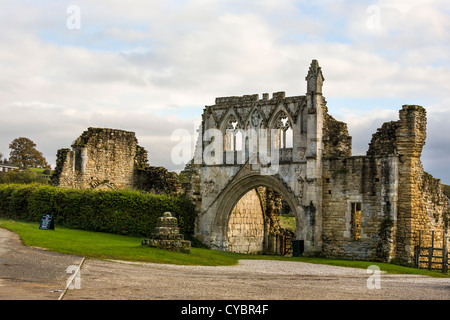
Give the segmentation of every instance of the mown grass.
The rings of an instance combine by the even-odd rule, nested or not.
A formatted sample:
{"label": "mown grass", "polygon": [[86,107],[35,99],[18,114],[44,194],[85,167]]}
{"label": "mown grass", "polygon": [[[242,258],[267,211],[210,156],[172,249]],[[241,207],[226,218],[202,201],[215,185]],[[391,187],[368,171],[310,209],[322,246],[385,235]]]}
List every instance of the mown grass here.
{"label": "mown grass", "polygon": [[141,245],[142,238],[105,233],[71,229],[56,225],[54,230],[39,230],[39,223],[22,222],[0,219],[0,227],[10,230],[19,234],[24,244],[28,246],[45,248],[51,251],[67,254],[83,256],[87,258],[110,259],[163,263],[193,265],[231,265],[237,263],[237,258],[235,254],[197,248],[192,248],[191,254],[187,254],[146,247]]}
{"label": "mown grass", "polygon": [[108,259],[187,265],[220,266],[237,264],[240,259],[259,259],[293,261],[366,269],[372,265],[377,265],[381,270],[389,273],[426,275],[436,277],[450,277],[438,272],[406,267],[384,263],[365,261],[357,261],[310,257],[285,257],[266,255],[248,255],[193,247],[190,254],[169,251],[146,247],[141,245],[142,238],[104,233],[70,229],[57,225],[54,230],[39,230],[39,223],[22,222],[10,220],[0,219],[0,227],[10,230],[19,234],[24,244],[28,246],[45,248],[51,251],[67,254],[83,256],[87,258]]}
{"label": "mown grass", "polygon": [[279,219],[280,227],[286,229],[290,230],[294,232],[296,231],[296,224],[295,217],[287,216],[279,216]]}

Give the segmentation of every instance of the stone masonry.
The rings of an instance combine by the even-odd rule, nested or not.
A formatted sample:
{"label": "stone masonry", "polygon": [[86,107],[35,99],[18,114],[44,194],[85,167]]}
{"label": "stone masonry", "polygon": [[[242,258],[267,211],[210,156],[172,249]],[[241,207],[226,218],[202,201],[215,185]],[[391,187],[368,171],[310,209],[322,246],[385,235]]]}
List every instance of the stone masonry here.
{"label": "stone masonry", "polygon": [[142,240],[142,245],[144,245],[161,249],[173,251],[179,251],[185,253],[190,253],[191,247],[191,242],[184,240],[184,236],[179,233],[178,223],[177,218],[172,216],[170,212],[165,212],[162,217],[158,218],[157,224],[154,233],[147,238]]}
{"label": "stone masonry", "polygon": [[60,149],[57,153],[57,159],[55,171],[51,179],[53,184],[61,187],[81,189],[137,189],[157,193],[177,194],[181,192],[181,187],[176,174],[162,167],[153,167],[148,165],[147,151],[139,145],[134,132],[105,128],[88,128],[72,145],[72,149]]}
{"label": "stone masonry", "polygon": [[72,146],[72,151],[68,149],[63,149],[58,151],[57,159],[56,174],[52,179],[58,186],[84,189],[93,188],[110,188],[115,189],[132,188],[134,184],[134,178],[137,168],[136,157],[138,149],[138,143],[134,133],[121,130],[90,128],[76,139]]}
{"label": "stone masonry", "polygon": [[259,187],[249,191],[239,199],[232,212],[228,222],[228,251],[251,254],[266,253],[276,254],[280,252],[280,243],[277,242],[277,234],[281,234],[278,218],[282,208],[282,201],[281,197],[268,187]]}
{"label": "stone masonry", "polygon": [[228,224],[228,251],[247,253],[263,253],[264,229],[264,219],[263,210],[261,206],[261,201],[255,188],[243,196],[236,205],[231,214]]}
{"label": "stone masonry", "polygon": [[420,234],[423,246],[429,246],[434,231],[436,245],[448,240],[449,199],[440,181],[424,171],[420,157],[426,140],[426,109],[416,105],[405,105],[400,108],[398,120],[384,123],[373,135],[366,155],[352,155],[352,140],[346,124],[335,119],[328,113],[327,103],[322,93],[324,77],[318,62],[313,59],[306,76],[306,95],[287,97],[285,92],[268,93],[216,98],[214,105],[205,106],[194,157],[183,172],[188,181],[181,185],[177,175],[161,167],[152,167],[147,164],[147,151],[138,145],[134,132],[103,128],[90,128],[77,138],[70,149],[58,149],[56,167],[51,183],[65,188],[120,189],[137,189],[157,193],[179,194],[184,190],[196,207],[195,237],[213,249],[252,253],[275,253],[274,240],[280,232],[276,220],[281,197],[296,219],[296,238],[304,244],[304,254],[356,259],[413,261],[414,249]]}
{"label": "stone masonry", "polygon": [[[215,105],[205,107],[195,157],[185,171],[190,180],[189,196],[196,205],[197,215],[195,232],[197,238],[214,249],[225,250],[255,246],[254,251],[267,247],[262,224],[266,217],[261,213],[262,203],[250,191],[262,187],[271,188],[285,200],[296,219],[297,228],[296,237],[304,242],[305,254],[356,259],[413,261],[415,244],[421,231],[424,246],[431,242],[431,231],[435,233],[435,243],[442,243],[448,234],[449,201],[440,182],[424,171],[420,158],[426,137],[426,109],[416,105],[404,105],[399,112],[399,120],[384,123],[373,136],[366,155],[352,156],[351,140],[345,123],[336,120],[330,115],[322,91],[324,77],[317,61],[313,60],[306,77],[306,95],[286,97],[284,92],[273,93],[271,100],[268,94],[237,97],[216,98]],[[270,154],[279,151],[278,162],[262,161],[261,154],[253,151],[261,145],[270,145]],[[247,142],[249,129],[273,129],[260,136],[256,147]],[[218,141],[223,145],[224,155],[212,154],[213,162],[203,156],[217,145]]]}

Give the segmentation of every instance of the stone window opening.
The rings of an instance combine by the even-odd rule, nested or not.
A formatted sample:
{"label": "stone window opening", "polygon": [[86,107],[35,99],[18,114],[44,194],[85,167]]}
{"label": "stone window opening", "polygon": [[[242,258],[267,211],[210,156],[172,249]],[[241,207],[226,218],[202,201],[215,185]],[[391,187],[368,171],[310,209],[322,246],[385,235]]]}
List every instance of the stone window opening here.
{"label": "stone window opening", "polygon": [[238,148],[242,149],[242,141],[238,141],[243,139],[242,138],[242,133],[238,130],[239,126],[238,120],[233,116],[231,116],[228,121],[225,129],[224,142],[224,150],[229,151],[235,151],[239,150]]}
{"label": "stone window opening", "polygon": [[278,149],[282,149],[293,148],[293,132],[291,124],[287,115],[283,112],[279,115],[279,116],[276,123],[277,131],[276,142],[276,146]]}
{"label": "stone window opening", "polygon": [[351,235],[354,240],[360,240],[361,238],[361,203],[359,202],[355,202],[351,203]]}
{"label": "stone window opening", "polygon": [[242,151],[243,149],[243,134],[241,130],[236,130],[234,134],[234,151]]}

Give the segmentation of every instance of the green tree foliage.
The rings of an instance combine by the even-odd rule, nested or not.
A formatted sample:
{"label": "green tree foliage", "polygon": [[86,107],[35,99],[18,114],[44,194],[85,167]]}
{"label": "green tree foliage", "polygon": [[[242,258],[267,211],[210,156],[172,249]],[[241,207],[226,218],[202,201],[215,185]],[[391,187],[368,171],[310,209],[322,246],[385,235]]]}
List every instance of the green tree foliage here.
{"label": "green tree foliage", "polygon": [[24,137],[20,137],[15,139],[10,143],[9,148],[11,149],[9,161],[13,164],[22,168],[30,168],[28,167],[37,168],[49,168],[50,166],[47,162],[44,156],[35,148],[36,144],[31,140]]}

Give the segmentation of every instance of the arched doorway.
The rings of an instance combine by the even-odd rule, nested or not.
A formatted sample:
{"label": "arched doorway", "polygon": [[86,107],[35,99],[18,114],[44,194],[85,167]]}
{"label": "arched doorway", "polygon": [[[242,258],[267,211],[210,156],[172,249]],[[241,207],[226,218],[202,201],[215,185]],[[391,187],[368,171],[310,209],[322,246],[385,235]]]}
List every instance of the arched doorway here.
{"label": "arched doorway", "polygon": [[295,217],[291,215],[292,211],[286,201],[284,201],[280,194],[267,187],[261,186],[248,191],[241,197],[233,209],[229,218],[226,245],[228,251],[250,254],[256,254],[263,253],[268,254],[287,255],[292,254],[292,246],[291,241],[295,239],[296,229]]}
{"label": "arched doorway", "polygon": [[[257,173],[250,173],[244,177],[232,181],[221,193],[217,200],[216,211],[214,220],[211,226],[211,233],[218,243],[223,243],[222,250],[227,250],[240,252],[253,253],[261,252],[265,251],[272,252],[268,239],[267,224],[263,228],[262,223],[266,224],[267,220],[264,214],[264,208],[260,205],[259,210],[255,200],[256,190],[261,187],[269,188],[281,196],[284,201],[289,207],[295,219],[296,229],[296,239],[305,240],[305,232],[304,223],[305,219],[303,207],[299,204],[297,199],[284,185],[279,179],[274,176],[255,174]],[[252,224],[251,229],[243,232],[238,231],[231,226],[238,223],[241,218],[241,225],[245,218],[255,220]],[[245,213],[240,215],[240,217],[236,216],[236,210],[242,210],[246,207],[252,206],[252,212],[245,217]],[[245,245],[241,242],[241,246],[238,250],[239,241],[250,235],[253,237],[253,241],[247,241],[247,246],[252,250],[244,249]],[[239,202],[243,199],[242,203]]]}

